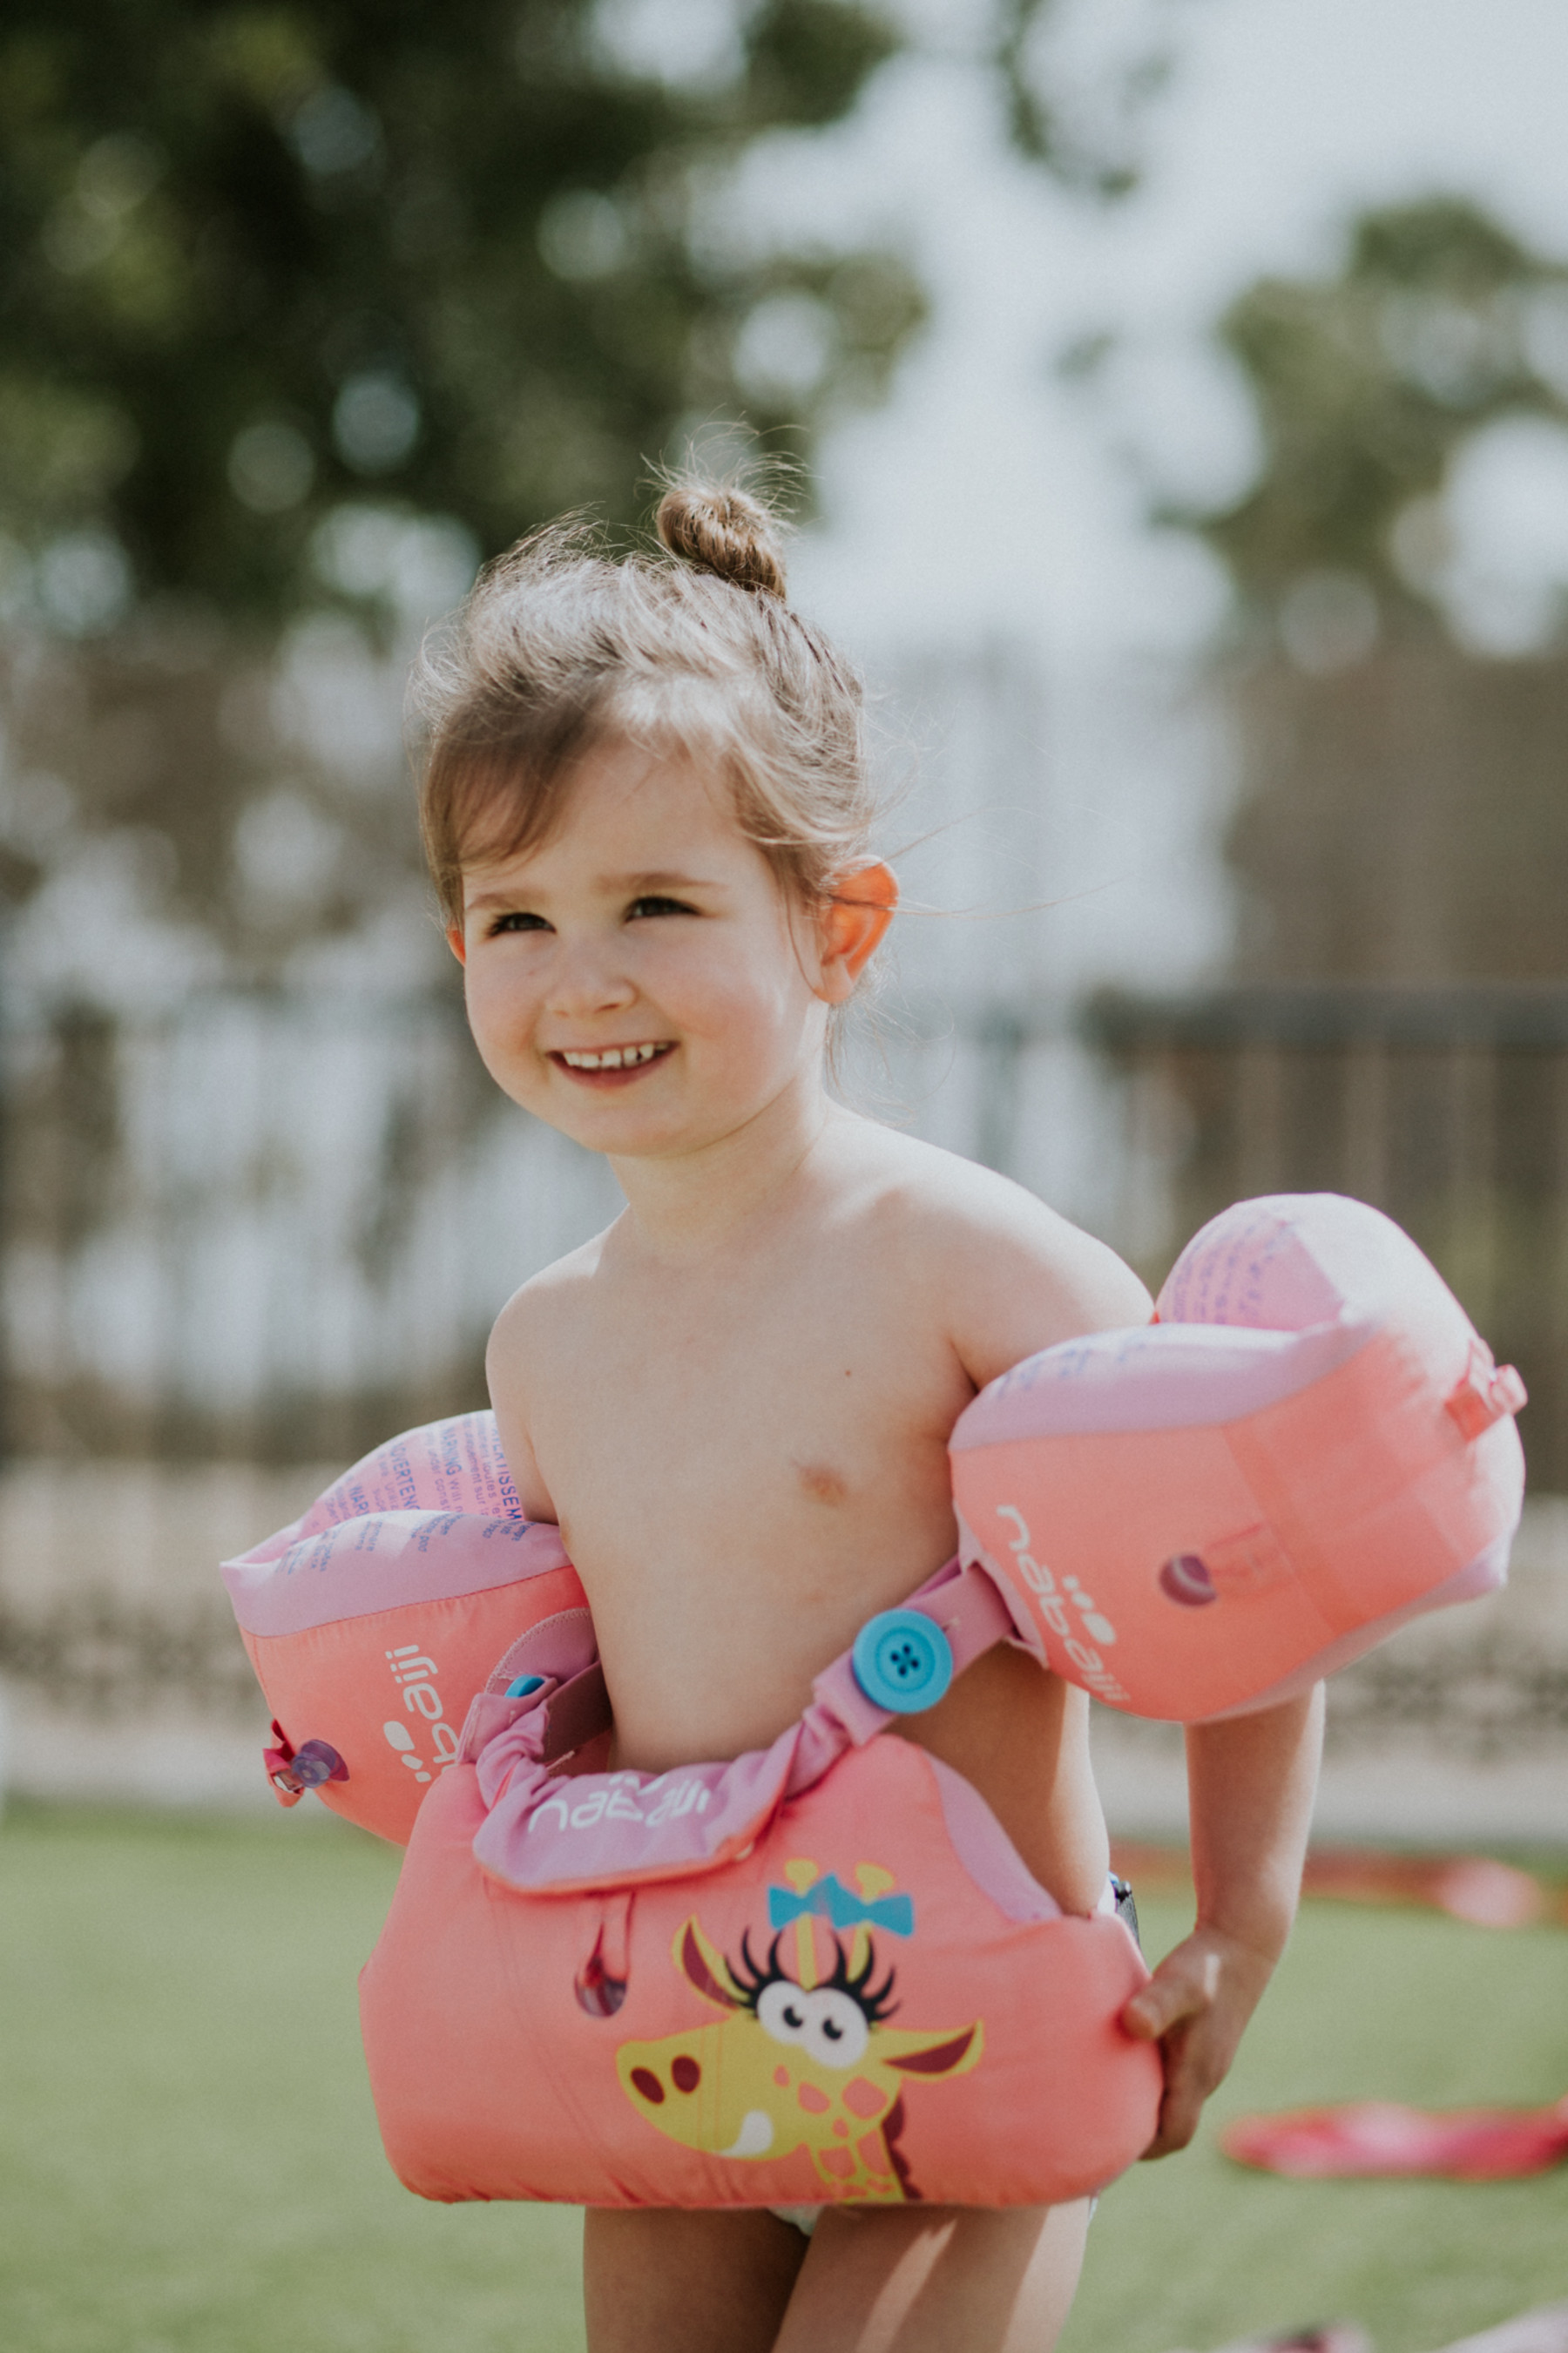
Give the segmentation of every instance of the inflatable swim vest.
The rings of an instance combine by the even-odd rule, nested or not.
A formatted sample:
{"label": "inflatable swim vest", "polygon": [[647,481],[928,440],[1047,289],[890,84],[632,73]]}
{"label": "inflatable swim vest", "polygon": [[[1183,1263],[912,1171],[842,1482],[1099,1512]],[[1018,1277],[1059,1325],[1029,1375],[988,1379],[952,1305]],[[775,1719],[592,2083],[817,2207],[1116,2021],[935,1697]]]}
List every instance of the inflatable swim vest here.
{"label": "inflatable swim vest", "polygon": [[1095,2191],[1136,2158],[1153,2134],[1163,2088],[1158,2052],[1122,2032],[1118,2013],[1148,1975],[1131,1936],[1112,1912],[1068,1918],[1028,1874],[984,1800],[957,1773],[884,1729],[893,1712],[868,1700],[862,1681],[887,1672],[904,1704],[925,1704],[921,1649],[941,1679],[1014,1630],[990,1579],[952,1562],[904,1609],[871,1621],[882,1661],[841,1658],[816,1680],[813,1706],[766,1751],[663,1773],[561,1774],[549,1760],[600,1721],[580,1703],[584,1681],[604,1697],[586,1639],[574,1674],[513,1699],[489,1693],[476,1701],[458,1760],[421,1807],[385,1929],[361,1978],[361,2023],[387,2156],[405,2186],[430,2199],[548,2199],[605,2206],[1058,2202]]}
{"label": "inflatable swim vest", "polygon": [[224,1569],[250,1655],[278,1719],[268,1767],[286,1803],[312,1785],[334,1809],[409,1848],[385,1931],[361,1979],[365,2048],[385,2146],[401,2179],[425,2196],[713,2206],[852,2202],[1056,2203],[1102,2186],[1147,2146],[1161,2097],[1159,2057],[1116,2024],[1145,1969],[1120,1921],[1064,1918],[967,1782],[885,1726],[937,1701],[952,1675],[996,1640],[1013,1640],[1119,1707],[1194,1721],[1269,1704],[1366,1649],[1405,1618],[1500,1583],[1523,1485],[1513,1414],[1524,1397],[1414,1245],[1376,1211],[1331,1197],[1281,1197],[1227,1211],[1183,1252],[1149,1327],[1089,1336],[1030,1358],[973,1400],[952,1440],[963,1549],[904,1609],[879,1613],[815,1684],[813,1706],[765,1752],[656,1776],[596,1770],[609,1719],[587,1606],[556,1531],[522,1521],[488,1414],[408,1432],[347,1473],[298,1523]]}
{"label": "inflatable swim vest", "polygon": [[1526,1397],[1514,1368],[1500,1367],[1436,1270],[1394,1222],[1364,1204],[1330,1195],[1282,1196],[1240,1204],[1208,1223],[1181,1254],[1159,1296],[1153,1325],[1097,1334],[1043,1351],[988,1387],[962,1414],[951,1441],[963,1559],[983,1563],[1019,1607],[1037,1656],[1110,1705],[1142,1716],[1197,1722],[1268,1707],[1348,1663],[1413,1616],[1500,1585],[1523,1496],[1523,1457],[1512,1419]]}

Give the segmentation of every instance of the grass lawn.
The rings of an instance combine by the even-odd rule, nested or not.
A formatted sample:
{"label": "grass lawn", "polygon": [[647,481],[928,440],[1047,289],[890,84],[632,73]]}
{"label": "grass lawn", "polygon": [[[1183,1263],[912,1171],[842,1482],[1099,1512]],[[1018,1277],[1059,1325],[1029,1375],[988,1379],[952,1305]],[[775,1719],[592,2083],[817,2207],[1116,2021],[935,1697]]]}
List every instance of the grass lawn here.
{"label": "grass lawn", "polygon": [[[401,2191],[383,2161],[359,2055],[353,1983],[390,1897],[397,1856],[319,1812],[239,1822],[18,1808],[0,1826],[0,2341],[7,2353],[567,2353],[579,2347],[576,2215],[552,2209],[429,2208]],[[1136,2170],[1104,2200],[1063,2353],[1158,2353],[1323,2316],[1357,2316],[1374,2330],[1380,2353],[1420,2353],[1533,2302],[1568,2295],[1568,2169],[1517,2186],[1289,2184],[1227,2167],[1207,2139],[1180,2159]],[[1444,2105],[1494,2099],[1536,2104],[1568,2088],[1568,1935],[1559,1928],[1494,1935],[1428,1915],[1311,1906],[1215,2113],[1377,2094]],[[1152,1951],[1182,1933],[1177,1907],[1149,1905],[1144,1926]]]}

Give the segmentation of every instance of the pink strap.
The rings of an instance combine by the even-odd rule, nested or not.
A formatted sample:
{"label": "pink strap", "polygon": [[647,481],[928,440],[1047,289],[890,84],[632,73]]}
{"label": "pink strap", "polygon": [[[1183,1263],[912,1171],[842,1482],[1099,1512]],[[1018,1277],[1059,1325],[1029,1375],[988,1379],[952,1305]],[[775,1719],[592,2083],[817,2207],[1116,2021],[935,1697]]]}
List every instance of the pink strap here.
{"label": "pink strap", "polygon": [[[986,1651],[1016,1631],[1010,1609],[987,1571],[978,1562],[963,1566],[956,1556],[931,1577],[902,1607],[921,1612],[943,1630],[952,1650],[955,1677]],[[854,1746],[862,1746],[894,1720],[892,1712],[879,1707],[864,1694],[854,1673],[850,1652],[843,1652],[813,1682],[814,1700],[841,1724]],[[820,1770],[803,1782],[792,1779],[791,1793],[820,1778]],[[809,1724],[815,1709],[804,1719]]]}
{"label": "pink strap", "polygon": [[[592,1723],[602,1686],[595,1665],[563,1685],[548,1679],[544,1689],[515,1700],[487,1693],[477,1698],[465,1728],[462,1755],[474,1762],[489,1814],[473,1844],[482,1869],[520,1892],[548,1894],[690,1876],[717,1868],[742,1852],[764,1830],[782,1800],[813,1787],[850,1745],[865,1745],[893,1719],[861,1692],[847,1651],[816,1679],[812,1705],[765,1750],[651,1776],[632,1771],[562,1778],[550,1763]],[[957,1672],[1015,1629],[1008,1607],[985,1570],[953,1560],[934,1574],[906,1606],[926,1614],[947,1635]]]}

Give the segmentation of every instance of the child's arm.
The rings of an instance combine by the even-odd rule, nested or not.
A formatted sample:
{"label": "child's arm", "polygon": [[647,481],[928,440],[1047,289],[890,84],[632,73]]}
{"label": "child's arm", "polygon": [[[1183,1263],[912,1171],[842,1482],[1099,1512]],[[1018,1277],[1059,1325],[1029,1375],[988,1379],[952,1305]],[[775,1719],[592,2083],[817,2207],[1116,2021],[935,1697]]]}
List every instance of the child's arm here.
{"label": "child's arm", "polygon": [[507,1465],[524,1515],[528,1521],[558,1524],[558,1514],[540,1472],[527,1429],[525,1369],[530,1364],[527,1286],[504,1307],[493,1328],[486,1357],[487,1380]]}
{"label": "child's arm", "polygon": [[1321,1684],[1307,1697],[1225,1722],[1190,1727],[1186,1738],[1196,1922],[1193,1934],[1169,1954],[1121,2014],[1124,2026],[1137,2038],[1162,2042],[1165,2084],[1158,2133],[1144,2156],[1160,2157],[1184,2146],[1193,2137],[1204,2101],[1227,2073],[1241,2035],[1286,1945],[1296,1910],[1321,1752],[1323,1706]]}

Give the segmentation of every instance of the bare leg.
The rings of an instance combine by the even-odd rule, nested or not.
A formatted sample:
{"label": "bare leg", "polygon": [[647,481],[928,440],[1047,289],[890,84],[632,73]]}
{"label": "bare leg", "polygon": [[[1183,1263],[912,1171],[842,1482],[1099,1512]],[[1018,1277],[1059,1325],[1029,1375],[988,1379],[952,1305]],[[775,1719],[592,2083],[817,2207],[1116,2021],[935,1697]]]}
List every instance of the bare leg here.
{"label": "bare leg", "polygon": [[620,2210],[589,2209],[584,2217],[584,2261],[586,2331],[589,2353],[771,2353],[807,2253],[808,2242],[798,2231],[763,2210],[723,2211],[653,2209]]}
{"label": "bare leg", "polygon": [[1050,2353],[1069,2310],[1081,2265],[1089,2207],[1086,2200],[1053,2209],[977,2210],[915,2207],[822,2215],[776,2343],[777,2353]]}

